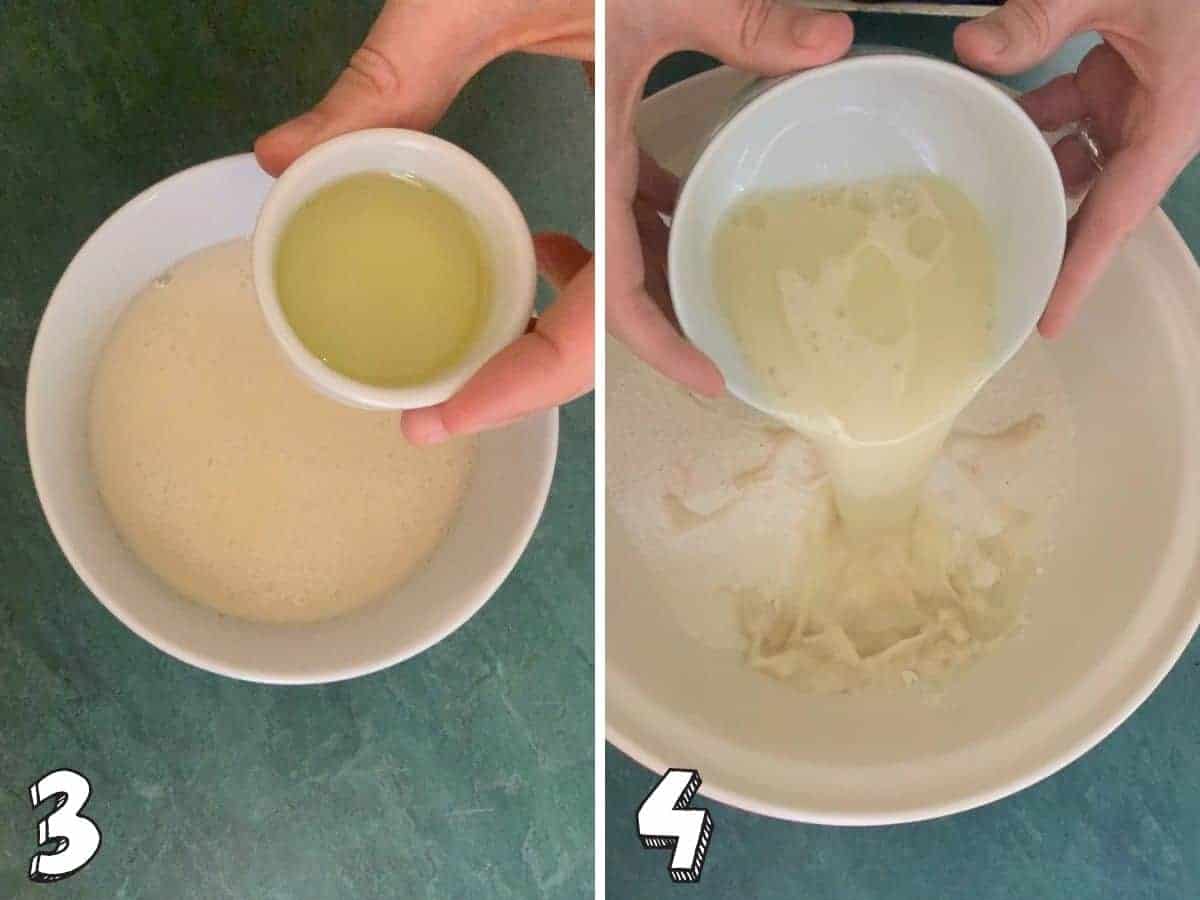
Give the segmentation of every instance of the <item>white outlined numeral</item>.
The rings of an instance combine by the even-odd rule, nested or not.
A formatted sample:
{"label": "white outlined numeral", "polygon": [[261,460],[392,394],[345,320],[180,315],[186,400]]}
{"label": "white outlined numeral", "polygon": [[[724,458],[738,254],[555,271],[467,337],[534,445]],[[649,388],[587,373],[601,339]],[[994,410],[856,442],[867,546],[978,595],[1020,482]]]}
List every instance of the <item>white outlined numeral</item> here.
{"label": "white outlined numeral", "polygon": [[638,833],[643,846],[648,849],[672,849],[669,867],[670,878],[677,882],[695,882],[699,881],[712,833],[712,818],[708,810],[687,808],[702,782],[697,770],[672,768],[668,770],[644,800],[637,812]]}
{"label": "white outlined numeral", "polygon": [[86,777],[72,769],[61,769],[47,773],[30,786],[29,791],[33,808],[48,800],[53,801],[53,809],[37,823],[38,845],[55,844],[55,849],[35,853],[31,860],[29,877],[31,881],[42,883],[61,880],[78,872],[94,858],[101,845],[101,832],[92,820],[80,814],[91,794],[91,785]]}

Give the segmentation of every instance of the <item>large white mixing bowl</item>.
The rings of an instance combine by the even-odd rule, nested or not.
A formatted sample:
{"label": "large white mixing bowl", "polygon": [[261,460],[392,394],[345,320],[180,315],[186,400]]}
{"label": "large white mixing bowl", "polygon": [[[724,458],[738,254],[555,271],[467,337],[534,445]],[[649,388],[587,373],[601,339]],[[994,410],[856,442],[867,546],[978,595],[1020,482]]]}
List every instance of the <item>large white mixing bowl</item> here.
{"label": "large white mixing bowl", "polygon": [[[1183,651],[1200,618],[1200,271],[1166,216],[1156,212],[1132,237],[1064,340],[1050,345],[1077,422],[1078,487],[1057,534],[1057,547],[1028,602],[1033,620],[1019,639],[1009,640],[968,670],[937,707],[915,690],[891,695],[808,697],[690,639],[656,591],[654,573],[610,524],[607,549],[607,724],[610,741],[658,772],[670,766],[699,769],[703,793],[742,808],[787,819],[856,826],[912,821],[959,811],[1000,798],[1048,776],[1095,745],[1145,700]],[[643,142],[660,160],[688,161],[746,77],[720,69],[678,85],[647,100],[639,126]]]}
{"label": "large white mixing bowl", "polygon": [[548,412],[480,438],[479,456],[463,506],[447,537],[418,574],[387,597],[343,617],[315,624],[285,626],[241,622],[179,597],[140,562],[119,537],[97,491],[89,458],[87,407],[93,371],[115,321],[136,292],[176,261],[209,245],[250,234],[272,182],[248,153],[193,167],[152,186],[114,214],[83,245],[61,279],[44,314],[33,351],[27,389],[27,440],[34,480],[46,517],[69,562],[97,598],[131,630],[176,658],[221,674],[256,681],[286,683],[324,682],[366,674],[415,655],[450,634],[482,606],[508,575],[530,538],[548,493],[557,445],[557,413]]}

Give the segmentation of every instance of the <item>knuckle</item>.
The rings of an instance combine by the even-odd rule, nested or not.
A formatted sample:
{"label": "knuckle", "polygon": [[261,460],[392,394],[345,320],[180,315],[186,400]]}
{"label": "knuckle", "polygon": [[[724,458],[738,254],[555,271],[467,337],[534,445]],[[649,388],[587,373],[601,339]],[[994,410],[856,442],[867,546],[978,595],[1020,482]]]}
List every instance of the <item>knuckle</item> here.
{"label": "knuckle", "polygon": [[363,84],[376,95],[382,98],[393,96],[399,89],[401,79],[395,65],[387,55],[365,44],[352,55],[347,68],[348,73]]}
{"label": "knuckle", "polygon": [[1049,50],[1053,37],[1053,21],[1051,9],[1051,0],[1023,0],[1023,2],[1012,4],[1012,11],[1017,25],[1037,50]]}
{"label": "knuckle", "polygon": [[744,50],[748,51],[752,50],[757,46],[773,7],[775,0],[738,0],[739,9],[738,18],[738,44]]}

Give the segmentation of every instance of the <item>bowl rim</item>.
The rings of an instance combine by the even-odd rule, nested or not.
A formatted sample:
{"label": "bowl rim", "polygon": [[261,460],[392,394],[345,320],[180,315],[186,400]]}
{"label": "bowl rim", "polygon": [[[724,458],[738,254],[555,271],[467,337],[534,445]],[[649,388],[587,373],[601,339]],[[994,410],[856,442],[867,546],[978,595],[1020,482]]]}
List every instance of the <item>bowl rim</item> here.
{"label": "bowl rim", "polygon": [[[1048,276],[1047,301],[1065,255],[1068,206],[1058,167],[1045,136],[1015,102],[1015,92],[970,69],[918,51],[873,44],[855,46],[847,56],[826,65],[766,79],[758,91],[752,81],[733,100],[742,104],[722,119],[701,150],[683,182],[672,217],[668,248],[668,278],[672,309],[685,336],[695,344],[696,322],[691,304],[682,299],[687,292],[680,290],[682,241],[677,223],[686,225],[704,169],[721,153],[725,153],[733,127],[755,114],[763,106],[778,99],[779,95],[856,69],[919,70],[969,87],[1006,117],[1025,137],[1042,162],[1041,171],[1054,189],[1045,194],[1058,202],[1048,204],[1050,232],[1053,242],[1044,256]],[[1008,363],[1037,327],[1037,317],[1023,323],[1010,341],[999,348],[988,371],[997,371]],[[727,390],[739,400],[768,415],[777,415],[768,401],[743,385],[726,383]],[[726,71],[729,67],[719,67],[692,77],[701,78]],[[661,96],[679,85],[673,85],[653,96]]]}
{"label": "bowl rim", "polygon": [[[1192,602],[1182,625],[1166,643],[1166,649],[1137,685],[1128,688],[1121,702],[1115,703],[1075,740],[1067,743],[1024,774],[943,802],[905,808],[883,808],[850,814],[838,814],[791,804],[765,802],[746,792],[724,787],[720,782],[705,778],[698,792],[709,799],[752,813],[795,823],[848,827],[865,827],[917,823],[972,810],[1006,798],[1048,778],[1080,759],[1115,731],[1148,699],[1178,662],[1200,627],[1200,602]],[[1141,228],[1154,228],[1155,238],[1162,238],[1164,252],[1176,258],[1193,283],[1200,286],[1200,266],[1180,233],[1160,207],[1154,210]],[[605,739],[630,759],[657,774],[674,765],[648,749],[646,742],[618,726],[609,715],[606,684]],[[642,102],[670,102],[672,93],[684,93],[689,82],[728,79],[735,70],[722,66],[696,75],[668,87]],[[1194,588],[1199,567],[1195,559],[1186,589]],[[1192,331],[1200,337],[1200,320],[1193,316]]]}
{"label": "bowl rim", "polygon": [[[371,128],[344,134],[323,142],[302,155],[278,177],[262,203],[252,237],[252,267],[257,298],[272,335],[292,365],[318,390],[341,402],[365,408],[403,410],[433,405],[448,399],[494,354],[520,336],[534,309],[537,270],[531,230],[517,202],[502,181],[476,157],[454,143],[425,132],[399,128]],[[505,261],[515,269],[513,297],[495,310],[498,325],[495,340],[476,339],[458,362],[420,383],[390,388],[362,382],[338,372],[312,353],[296,334],[283,311],[275,287],[273,258],[286,224],[284,218],[275,223],[269,239],[262,227],[278,218],[277,206],[299,194],[300,205],[323,187],[347,175],[325,180],[308,190],[299,187],[311,169],[338,157],[352,157],[368,148],[401,147],[437,156],[453,164],[472,182],[477,205],[494,207],[512,233],[518,252]],[[423,177],[417,167],[408,167],[417,178]],[[362,172],[379,170],[365,167]]]}
{"label": "bowl rim", "polygon": [[[252,153],[232,154],[187,167],[147,187],[112,212],[84,240],[59,277],[39,321],[26,374],[25,401],[25,438],[32,479],[42,512],[60,551],[89,592],[125,627],[158,650],[196,668],[238,680],[262,684],[293,685],[331,683],[375,673],[419,654],[451,635],[481,609],[506,580],[529,544],[547,502],[557,458],[559,419],[557,410],[545,411],[514,426],[538,429],[539,463],[535,490],[521,517],[518,528],[511,531],[503,562],[479,583],[467,602],[421,639],[398,643],[395,649],[375,654],[355,665],[334,665],[297,674],[277,669],[228,665],[192,648],[164,638],[157,630],[127,611],[123,603],[82,560],[69,520],[71,513],[50,483],[39,431],[45,397],[34,391],[35,374],[44,364],[51,310],[66,303],[62,287],[103,232],[117,227],[116,220],[152,198],[158,191],[204,172],[232,166],[257,165]],[[303,629],[307,625],[281,625],[285,629]]]}

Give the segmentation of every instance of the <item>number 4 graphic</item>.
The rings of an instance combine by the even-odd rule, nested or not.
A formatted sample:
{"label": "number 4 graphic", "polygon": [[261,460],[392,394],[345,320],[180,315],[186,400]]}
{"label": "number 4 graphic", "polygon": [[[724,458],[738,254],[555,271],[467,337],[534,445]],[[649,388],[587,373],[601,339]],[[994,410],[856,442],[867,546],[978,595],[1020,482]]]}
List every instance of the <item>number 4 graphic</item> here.
{"label": "number 4 graphic", "polygon": [[29,879],[41,883],[61,880],[78,872],[94,858],[101,845],[101,832],[92,820],[79,814],[91,795],[91,785],[86,777],[72,769],[60,769],[46,774],[28,788],[33,808],[48,800],[53,800],[53,809],[37,823],[38,845],[55,844],[54,849],[34,854],[31,860]]}
{"label": "number 4 graphic", "polygon": [[691,809],[687,808],[702,783],[697,770],[670,768],[643,801],[637,812],[638,833],[643,846],[648,849],[672,849],[672,854],[669,866],[670,879],[677,882],[699,882],[712,833],[712,817],[707,809]]}

